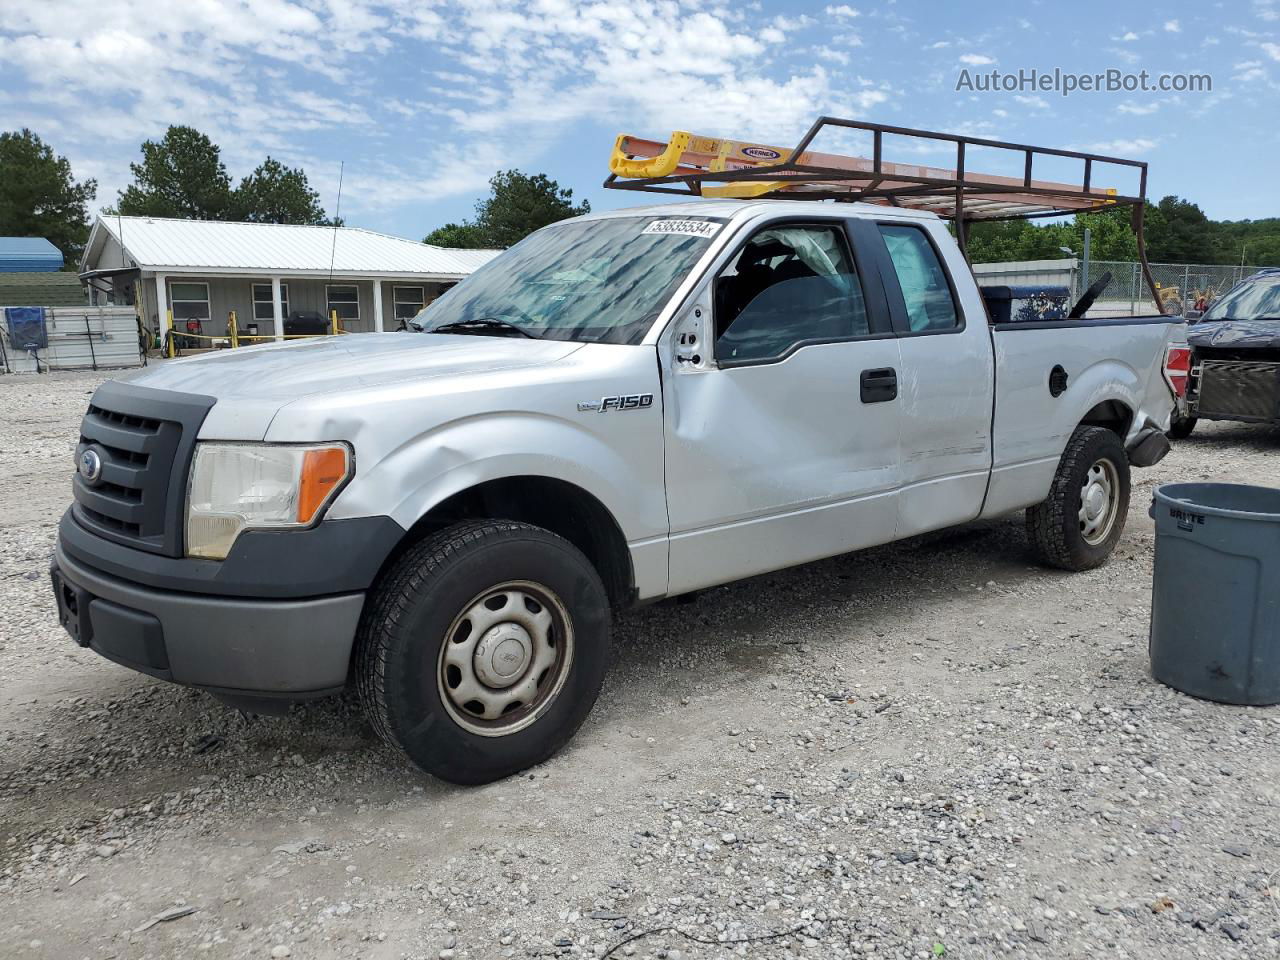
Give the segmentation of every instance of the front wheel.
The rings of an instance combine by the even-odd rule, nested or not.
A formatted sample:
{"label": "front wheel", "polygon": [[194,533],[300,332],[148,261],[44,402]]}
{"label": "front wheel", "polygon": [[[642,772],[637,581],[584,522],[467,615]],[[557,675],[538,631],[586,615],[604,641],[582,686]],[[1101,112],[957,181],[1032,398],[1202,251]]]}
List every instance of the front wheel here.
{"label": "front wheel", "polygon": [[1072,435],[1062,456],[1049,493],[1045,500],[1026,511],[1026,525],[1029,539],[1040,559],[1046,564],[1068,570],[1081,571],[1099,566],[1110,556],[1123,531],[1130,499],[1130,475],[1128,458],[1120,439],[1110,429],[1081,425]]}
{"label": "front wheel", "polygon": [[592,564],[571,544],[548,531],[522,523],[490,520],[464,522],[436,533],[410,548],[384,576],[367,603],[358,638],[356,677],[362,703],[376,731],[423,770],[453,783],[478,784],[500,779],[549,758],[571,738],[591,710],[603,682],[609,658],[610,612],[605,590]]}

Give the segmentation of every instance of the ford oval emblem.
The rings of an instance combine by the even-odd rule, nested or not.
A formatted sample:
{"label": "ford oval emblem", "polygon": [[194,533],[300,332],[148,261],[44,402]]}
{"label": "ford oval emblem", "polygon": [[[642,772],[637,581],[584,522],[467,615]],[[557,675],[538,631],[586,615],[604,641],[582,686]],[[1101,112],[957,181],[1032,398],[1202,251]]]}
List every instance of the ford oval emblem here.
{"label": "ford oval emblem", "polygon": [[87,449],[80,456],[78,466],[78,473],[87,484],[94,484],[100,479],[102,472],[102,459],[99,453],[93,449]]}

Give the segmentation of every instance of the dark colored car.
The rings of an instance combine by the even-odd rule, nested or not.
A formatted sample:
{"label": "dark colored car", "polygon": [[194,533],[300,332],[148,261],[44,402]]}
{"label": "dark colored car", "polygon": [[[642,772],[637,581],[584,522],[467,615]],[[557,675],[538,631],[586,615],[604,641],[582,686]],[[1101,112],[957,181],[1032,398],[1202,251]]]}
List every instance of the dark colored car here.
{"label": "dark colored car", "polygon": [[1193,350],[1192,372],[1185,411],[1177,411],[1168,435],[1179,440],[1190,434],[1199,418],[1247,422],[1280,424],[1280,268],[1269,268],[1255,273],[1232,288],[1188,328],[1188,340]]}

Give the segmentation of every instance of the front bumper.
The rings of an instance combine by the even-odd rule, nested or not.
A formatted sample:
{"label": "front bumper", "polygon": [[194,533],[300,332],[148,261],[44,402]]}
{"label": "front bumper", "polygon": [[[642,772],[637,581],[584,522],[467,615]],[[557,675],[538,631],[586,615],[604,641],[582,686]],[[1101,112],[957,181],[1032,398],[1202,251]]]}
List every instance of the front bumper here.
{"label": "front bumper", "polygon": [[61,621],[76,642],[113,661],[152,676],[202,688],[233,698],[267,698],[298,699],[335,692],[345,684],[355,635],[365,596],[363,591],[303,599],[270,600],[189,593],[143,586],[102,572],[69,556],[60,541],[55,550],[51,573]]}

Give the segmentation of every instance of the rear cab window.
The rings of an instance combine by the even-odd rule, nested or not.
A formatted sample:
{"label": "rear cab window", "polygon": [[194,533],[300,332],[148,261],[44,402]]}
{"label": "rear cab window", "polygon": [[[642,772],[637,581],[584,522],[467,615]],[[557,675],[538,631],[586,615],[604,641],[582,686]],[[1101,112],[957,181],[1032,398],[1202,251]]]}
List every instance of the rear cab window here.
{"label": "rear cab window", "polygon": [[963,324],[949,276],[933,243],[923,228],[912,224],[878,223],[878,231],[883,241],[891,269],[885,279],[896,327],[904,334],[918,334],[952,332],[962,329]]}

